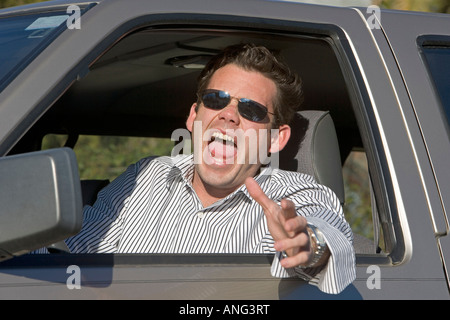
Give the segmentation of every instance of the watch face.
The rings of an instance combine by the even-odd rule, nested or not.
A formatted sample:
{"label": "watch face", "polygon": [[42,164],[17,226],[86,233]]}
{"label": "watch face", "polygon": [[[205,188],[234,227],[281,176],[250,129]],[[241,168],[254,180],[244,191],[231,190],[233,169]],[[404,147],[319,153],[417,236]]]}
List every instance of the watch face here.
{"label": "watch face", "polygon": [[300,266],[300,268],[311,268],[315,266],[319,261],[324,253],[327,247],[327,245],[322,233],[321,232],[318,228],[313,225],[308,223],[307,226],[307,230],[310,238],[311,244],[315,242],[315,249],[313,253],[313,256],[309,264],[305,266]]}

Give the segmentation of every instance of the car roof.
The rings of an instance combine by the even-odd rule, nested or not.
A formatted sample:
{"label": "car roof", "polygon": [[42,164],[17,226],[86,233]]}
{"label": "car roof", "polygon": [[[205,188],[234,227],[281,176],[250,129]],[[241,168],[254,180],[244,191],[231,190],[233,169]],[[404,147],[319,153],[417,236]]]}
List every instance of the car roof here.
{"label": "car roof", "polygon": [[[69,5],[77,5],[81,6],[94,3],[99,4],[103,2],[125,2],[122,0],[103,0],[87,1],[65,0],[52,0],[48,1],[44,1],[28,4],[4,8],[0,10],[0,17],[3,15],[27,13],[27,12],[58,9],[62,7],[66,7]],[[269,2],[292,3],[299,5],[335,7],[345,10],[353,10],[355,7],[363,12],[367,11],[367,7],[363,5],[363,0],[360,5],[355,5],[351,2],[347,6],[344,1],[343,5],[332,1],[327,2],[319,1],[316,3],[313,1],[308,1],[304,2],[300,1],[280,0],[228,0],[228,2],[236,1],[238,3],[258,1],[259,2]],[[429,16],[434,15],[439,16],[446,15],[442,13],[437,13],[425,12],[380,8],[380,12],[390,12],[405,15],[425,15]],[[139,5],[140,0],[126,0],[127,6],[132,6],[134,2]],[[157,2],[159,0],[152,0],[153,2]],[[167,2],[167,0],[161,0],[159,1]],[[208,0],[212,3],[215,0]]]}
{"label": "car roof", "polygon": [[71,4],[76,5],[80,5],[80,6],[92,3],[99,3],[105,0],[87,1],[83,1],[61,0],[52,0],[50,1],[44,1],[23,5],[14,6],[1,9],[0,12],[0,16],[4,15],[8,15],[12,13],[17,14],[23,14],[31,12],[56,9],[60,9],[62,7],[66,7]]}

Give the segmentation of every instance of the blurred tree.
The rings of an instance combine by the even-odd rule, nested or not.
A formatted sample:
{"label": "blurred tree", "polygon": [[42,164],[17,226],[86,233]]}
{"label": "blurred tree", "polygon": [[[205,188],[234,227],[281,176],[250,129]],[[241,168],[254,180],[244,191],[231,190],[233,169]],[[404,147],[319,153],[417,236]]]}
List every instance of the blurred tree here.
{"label": "blurred tree", "polygon": [[425,12],[431,12],[450,13],[450,0],[376,0],[372,3],[381,6],[379,7],[398,10],[420,11]]}
{"label": "blurred tree", "polygon": [[[122,173],[131,164],[145,157],[159,155],[157,156],[170,155],[174,146],[174,142],[169,139],[153,138],[124,137],[112,136],[93,136],[84,135],[80,136],[74,149],[77,159],[81,179],[107,179],[112,180]],[[42,149],[46,149],[62,147],[67,139],[67,135],[58,135],[50,134],[44,137]]]}
{"label": "blurred tree", "polygon": [[345,201],[344,210],[346,218],[352,228],[353,232],[364,236],[370,239],[374,239],[374,232],[372,218],[372,210],[370,185],[367,162],[365,152],[359,151],[352,151],[346,160],[343,167],[343,171],[345,194]]}
{"label": "blurred tree", "polygon": [[41,0],[0,0],[0,8],[4,8],[8,7],[17,6],[34,3],[39,2],[44,2]]}

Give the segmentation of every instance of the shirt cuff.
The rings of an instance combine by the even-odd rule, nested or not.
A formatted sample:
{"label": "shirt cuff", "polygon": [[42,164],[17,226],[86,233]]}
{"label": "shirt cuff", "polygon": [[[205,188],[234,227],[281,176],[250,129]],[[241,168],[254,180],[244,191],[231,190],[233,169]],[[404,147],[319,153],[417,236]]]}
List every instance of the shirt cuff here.
{"label": "shirt cuff", "polygon": [[352,243],[352,239],[348,239],[343,233],[319,218],[308,217],[308,222],[316,226],[323,234],[331,254],[327,263],[319,273],[313,268],[308,269],[296,268],[292,268],[286,269],[281,266],[280,261],[282,258],[281,253],[276,253],[271,268],[271,272],[272,276],[281,278],[292,277],[299,277],[318,287],[323,292],[331,294],[337,294],[341,292],[356,279],[356,262],[354,250]]}

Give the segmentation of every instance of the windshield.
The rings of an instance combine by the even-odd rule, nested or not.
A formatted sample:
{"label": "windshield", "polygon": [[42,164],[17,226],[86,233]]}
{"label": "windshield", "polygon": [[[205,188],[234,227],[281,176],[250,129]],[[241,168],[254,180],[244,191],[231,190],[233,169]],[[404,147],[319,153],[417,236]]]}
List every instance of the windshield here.
{"label": "windshield", "polygon": [[[64,30],[67,29],[68,21],[70,21],[71,14],[76,14],[64,8],[58,11],[45,12],[0,18],[0,92],[43,50]],[[88,10],[91,6],[85,6],[79,10],[79,15]]]}

